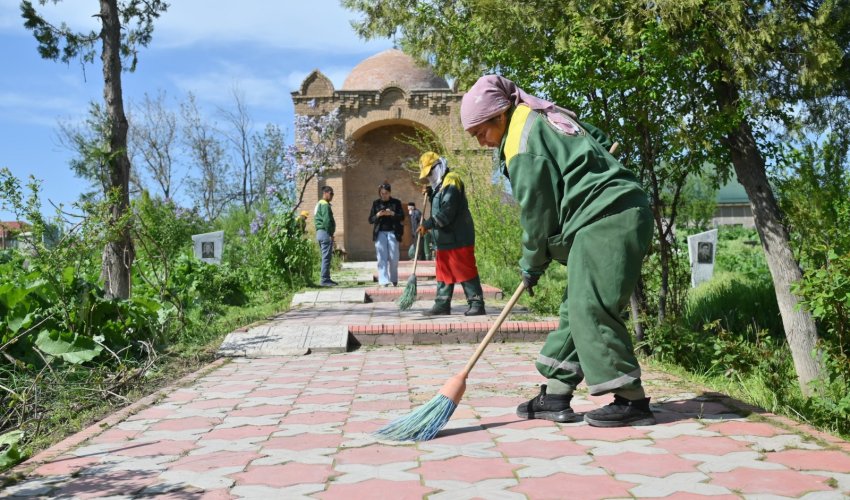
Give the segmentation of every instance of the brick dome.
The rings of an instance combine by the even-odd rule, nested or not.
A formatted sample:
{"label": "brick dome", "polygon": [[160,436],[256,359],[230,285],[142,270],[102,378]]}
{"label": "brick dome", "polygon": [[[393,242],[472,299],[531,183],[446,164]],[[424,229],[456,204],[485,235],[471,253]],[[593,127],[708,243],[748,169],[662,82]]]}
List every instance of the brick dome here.
{"label": "brick dome", "polygon": [[414,59],[397,49],[390,49],[370,57],[360,62],[348,76],[342,86],[342,90],[380,90],[392,84],[407,90],[436,89],[448,89],[449,85],[446,80],[436,75],[430,68],[418,65]]}

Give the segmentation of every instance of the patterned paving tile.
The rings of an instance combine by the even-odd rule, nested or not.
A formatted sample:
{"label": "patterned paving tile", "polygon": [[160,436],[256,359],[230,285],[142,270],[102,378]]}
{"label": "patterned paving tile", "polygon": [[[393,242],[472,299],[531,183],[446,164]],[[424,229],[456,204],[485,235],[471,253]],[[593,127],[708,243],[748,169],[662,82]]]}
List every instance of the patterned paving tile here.
{"label": "patterned paving tile", "polygon": [[424,461],[420,467],[415,469],[423,478],[426,482],[430,480],[459,480],[474,482],[488,479],[509,478],[514,477],[512,472],[521,466],[511,464],[501,458],[474,458],[461,456],[443,460],[431,461]]}
{"label": "patterned paving tile", "polygon": [[714,474],[712,478],[712,483],[745,494],[771,494],[785,496],[794,498],[808,492],[819,491],[831,491],[832,489],[826,484],[827,478],[806,474],[796,471],[789,470],[769,471],[760,470],[755,474],[753,469],[740,468],[732,471]]}
{"label": "patterned paving tile", "polygon": [[561,473],[550,476],[537,478],[524,478],[519,485],[510,489],[510,491],[518,492],[530,498],[552,500],[570,498],[593,500],[594,499],[631,498],[628,489],[632,484],[624,483],[605,475],[594,477],[592,481],[583,476]]}
{"label": "patterned paving tile", "polygon": [[646,455],[630,452],[620,454],[600,456],[595,457],[594,464],[604,468],[613,473],[628,474],[638,474],[647,476],[662,477],[681,472],[696,472],[699,460],[682,457],[671,454],[663,454],[653,455],[650,460]]}
{"label": "patterned paving tile", "polygon": [[379,496],[382,498],[404,500],[420,500],[434,490],[420,484],[419,480],[398,481],[371,479],[353,484],[345,484],[331,483],[326,491],[314,495],[315,498],[328,499],[367,500],[373,500]]}
{"label": "patterned paving tile", "polygon": [[332,472],[330,464],[315,464],[289,463],[284,465],[262,466],[250,466],[243,472],[229,475],[235,480],[237,485],[251,485],[266,486],[276,488],[291,486],[303,483],[319,484],[327,481]]}

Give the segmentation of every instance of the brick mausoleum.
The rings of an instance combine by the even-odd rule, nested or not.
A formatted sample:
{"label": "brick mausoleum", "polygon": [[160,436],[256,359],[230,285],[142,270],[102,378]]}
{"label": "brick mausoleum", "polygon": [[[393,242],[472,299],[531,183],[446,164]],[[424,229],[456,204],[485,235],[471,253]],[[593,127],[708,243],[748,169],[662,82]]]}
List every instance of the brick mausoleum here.
{"label": "brick mausoleum", "polygon": [[[424,133],[435,137],[447,150],[456,151],[470,145],[460,124],[459,112],[462,95],[429,68],[420,66],[410,57],[399,50],[391,49],[365,59],[352,70],[339,90],[335,89],[331,81],[317,69],[303,81],[300,89],[292,93],[296,115],[320,115],[339,108],[345,124],[345,136],[353,142],[352,167],[331,169],[320,181],[313,180],[307,187],[301,208],[311,211],[320,197],[321,186],[328,185],[334,189],[333,211],[337,222],[336,246],[347,253],[347,260],[374,260],[375,252],[371,238],[372,230],[368,217],[372,201],[378,197],[378,185],[386,180],[392,185],[392,195],[404,204],[412,200],[422,209],[421,188],[414,183],[416,175],[408,169],[416,163],[420,152],[413,146],[400,141],[405,136],[412,137]],[[401,259],[407,259],[407,250],[412,240],[409,222],[405,219],[405,233],[401,248]]]}

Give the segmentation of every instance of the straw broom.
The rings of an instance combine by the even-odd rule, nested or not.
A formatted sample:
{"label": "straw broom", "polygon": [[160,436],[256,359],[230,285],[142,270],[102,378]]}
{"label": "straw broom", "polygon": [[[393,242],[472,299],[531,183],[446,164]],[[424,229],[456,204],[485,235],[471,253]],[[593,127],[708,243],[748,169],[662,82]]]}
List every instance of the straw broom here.
{"label": "straw broom", "polygon": [[512,309],[525,289],[525,285],[521,282],[519,286],[485,336],[463,370],[458,373],[447,381],[436,396],[423,406],[406,416],[400,417],[375,432],[376,436],[385,439],[397,441],[423,441],[432,439],[446,424],[457,407],[466,389],[466,379],[496,332]]}
{"label": "straw broom", "polygon": [[[423,236],[417,231],[417,238],[415,251],[412,271],[408,279],[404,290],[397,301],[400,310],[404,311],[410,308],[414,302],[417,295],[417,286],[416,269],[421,241]],[[423,218],[428,199],[427,191],[423,199],[422,210]]]}

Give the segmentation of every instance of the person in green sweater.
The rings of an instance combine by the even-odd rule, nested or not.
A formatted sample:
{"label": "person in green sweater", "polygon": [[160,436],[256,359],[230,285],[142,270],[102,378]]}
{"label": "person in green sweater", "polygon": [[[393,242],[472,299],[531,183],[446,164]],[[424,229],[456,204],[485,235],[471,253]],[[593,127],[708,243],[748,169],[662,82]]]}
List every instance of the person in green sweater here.
{"label": "person in green sweater", "polygon": [[420,158],[420,175],[419,180],[429,182],[425,189],[431,203],[430,217],[421,223],[418,230],[423,237],[432,231],[436,247],[436,272],[437,286],[435,302],[431,309],[423,314],[430,316],[451,314],[451,303],[455,283],[461,284],[469,306],[464,315],[469,316],[486,315],[481,285],[474,254],[475,233],[473,221],[468,205],[464,185],[459,175],[450,171],[445,160],[433,152],[426,152]]}
{"label": "person in green sweater", "polygon": [[560,311],[559,327],[548,335],[534,366],[546,380],[537,396],[516,408],[521,418],[539,418],[563,422],[581,421],[582,415],[574,413],[570,405],[574,388],[584,379],[591,395],[614,394],[614,402],[582,416],[592,426],[615,427],[630,425],[651,425],[656,422],[641,382],[641,370],[628,332],[621,315],[639,278],[641,265],[652,238],[653,218],[648,199],[637,178],[609,153],[610,139],[599,129],[579,121],[573,112],[524,92],[509,80],[497,75],[482,76],[462,98],[461,119],[464,128],[483,146],[496,148],[503,172],[520,207],[522,255],[518,265],[529,296],[552,260],[570,266]]}
{"label": "person in green sweater", "polygon": [[339,284],[332,280],[330,274],[330,270],[334,243],[335,221],[330,201],[333,199],[334,191],[329,185],[322,188],[322,198],[317,204],[314,211],[314,219],[316,231],[316,237],[320,247],[321,255],[321,280],[320,285],[326,287],[335,286]]}

